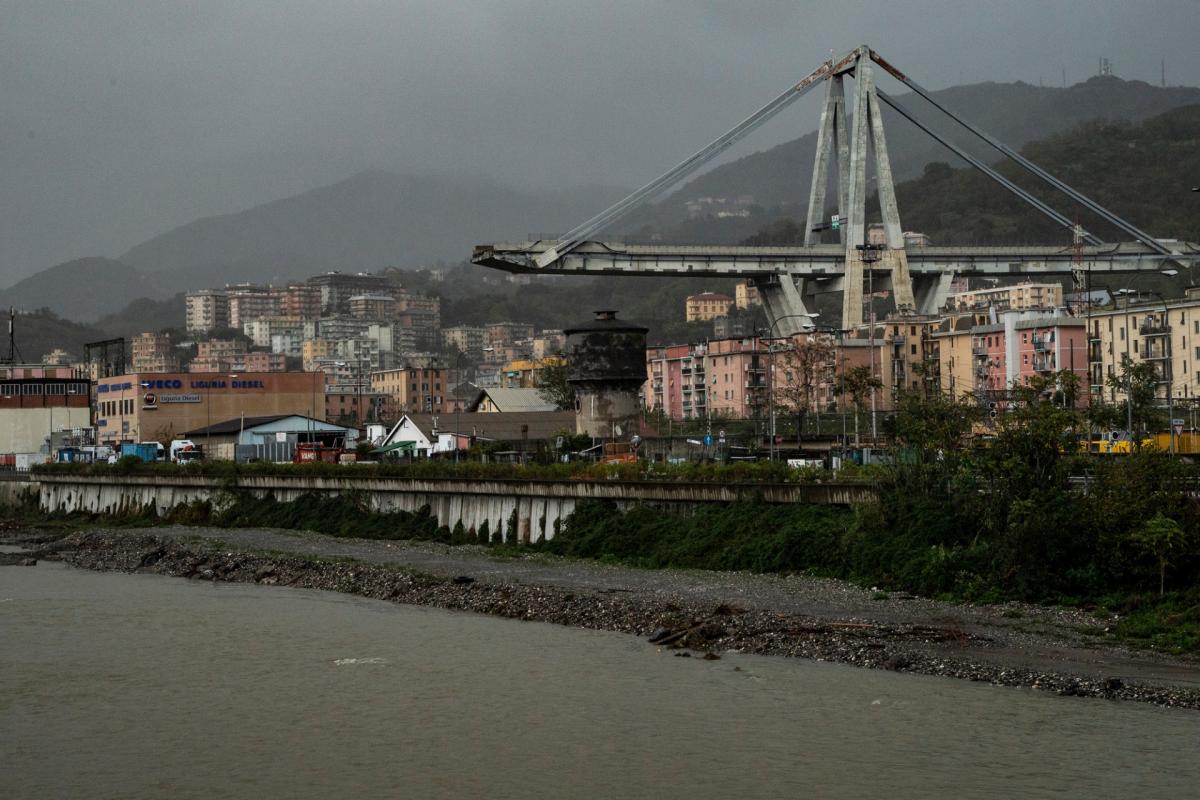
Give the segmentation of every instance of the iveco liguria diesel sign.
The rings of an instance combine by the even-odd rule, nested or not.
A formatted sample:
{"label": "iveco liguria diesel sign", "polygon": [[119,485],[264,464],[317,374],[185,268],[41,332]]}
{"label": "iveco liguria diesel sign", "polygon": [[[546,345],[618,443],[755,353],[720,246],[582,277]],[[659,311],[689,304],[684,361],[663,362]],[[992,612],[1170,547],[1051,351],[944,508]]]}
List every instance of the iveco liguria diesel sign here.
{"label": "iveco liguria diesel sign", "polygon": [[[266,389],[263,380],[193,380],[188,382],[187,388],[194,389]],[[157,379],[140,381],[140,388],[147,390],[176,390],[184,388],[184,382],[179,379]],[[97,392],[102,393],[122,391],[132,389],[134,385],[130,382],[103,384],[97,385]]]}
{"label": "iveco liguria diesel sign", "polygon": [[[198,389],[222,389],[226,388],[241,389],[261,389],[266,388],[262,380],[233,380],[229,381],[221,380],[200,380],[189,382],[189,388]],[[171,381],[169,382],[179,384],[179,381]]]}
{"label": "iveco liguria diesel sign", "polygon": [[201,403],[201,394],[176,394],[174,395],[159,395],[157,399],[159,404],[188,403]]}

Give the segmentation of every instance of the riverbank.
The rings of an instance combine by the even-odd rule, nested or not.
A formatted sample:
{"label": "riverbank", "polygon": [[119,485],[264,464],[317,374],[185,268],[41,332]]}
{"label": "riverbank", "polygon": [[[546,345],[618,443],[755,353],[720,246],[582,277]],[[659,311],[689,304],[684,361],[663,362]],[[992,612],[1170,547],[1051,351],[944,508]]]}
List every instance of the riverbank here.
{"label": "riverbank", "polygon": [[625,568],[538,555],[497,558],[485,548],[336,538],[298,531],[177,527],[111,530],[99,528],[62,534],[15,530],[5,532],[8,543],[25,542],[39,558],[60,559],[76,567],[104,571],[143,572],[205,580],[292,586],[340,592],[388,601],[625,633],[649,638],[683,656],[718,658],[725,651],[787,656],[1038,689],[1056,694],[1121,699],[1200,710],[1200,663],[1114,647],[1104,641],[1104,630],[1113,622],[1082,611],[1016,605],[972,607],[877,592],[837,581],[804,577]]}

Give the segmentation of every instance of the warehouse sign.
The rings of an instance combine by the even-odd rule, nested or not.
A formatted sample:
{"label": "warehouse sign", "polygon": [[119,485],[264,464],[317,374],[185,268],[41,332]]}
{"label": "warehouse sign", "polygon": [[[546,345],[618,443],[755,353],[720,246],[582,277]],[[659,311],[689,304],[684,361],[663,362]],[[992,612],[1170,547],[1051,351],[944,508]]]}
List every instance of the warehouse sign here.
{"label": "warehouse sign", "polygon": [[[155,379],[140,381],[140,388],[148,391],[152,390],[211,389],[238,389],[263,390],[267,388],[265,382],[261,380],[228,380],[224,379],[204,380],[189,380],[185,388],[185,382],[180,379]],[[134,388],[134,384],[130,382],[119,382],[121,383],[97,384],[97,393],[104,393],[126,391]]]}
{"label": "warehouse sign", "polygon": [[201,394],[175,394],[171,395],[159,395],[157,399],[159,404],[190,403],[200,403],[202,398]]}
{"label": "warehouse sign", "polygon": [[[264,382],[260,380],[195,380],[190,382],[189,388],[196,389],[223,389],[227,388],[240,389],[262,389],[266,388]],[[171,382],[181,384],[180,380]]]}

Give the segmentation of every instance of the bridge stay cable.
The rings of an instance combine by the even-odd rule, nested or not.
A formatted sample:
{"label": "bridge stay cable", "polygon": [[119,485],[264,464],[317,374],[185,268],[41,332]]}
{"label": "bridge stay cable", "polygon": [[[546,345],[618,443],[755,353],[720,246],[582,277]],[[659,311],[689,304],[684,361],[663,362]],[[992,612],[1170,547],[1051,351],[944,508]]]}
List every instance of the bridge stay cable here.
{"label": "bridge stay cable", "polygon": [[593,217],[564,234],[557,245],[538,256],[535,260],[539,267],[545,267],[573,250],[601,229],[623,216],[639,204],[663,191],[698,169],[809,92],[821,79],[829,76],[846,67],[858,55],[856,51],[836,62],[828,61],[718,138],[670,170]]}
{"label": "bridge stay cable", "polygon": [[1039,178],[1161,255],[1170,257],[1174,255],[1170,250],[1155,238],[1071,187],[983,130],[960,117],[937,100],[925,89],[885,60],[872,50],[870,52],[872,60],[959,125]]}
{"label": "bridge stay cable", "polygon": [[[1007,190],[1068,230],[1073,230],[1076,224],[1047,204],[1009,180],[982,161],[948,140],[923,123],[901,103],[883,90],[876,87],[876,94],[881,100],[920,129],[926,134],[972,166],[980,171]],[[1103,241],[1085,230],[1082,238],[1090,244],[1098,246],[1103,245]]]}

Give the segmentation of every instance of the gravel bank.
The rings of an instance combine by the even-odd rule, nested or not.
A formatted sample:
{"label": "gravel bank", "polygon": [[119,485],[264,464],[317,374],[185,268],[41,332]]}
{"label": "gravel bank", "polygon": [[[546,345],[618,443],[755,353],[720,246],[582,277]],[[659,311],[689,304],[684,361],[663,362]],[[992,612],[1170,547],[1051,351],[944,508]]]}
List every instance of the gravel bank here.
{"label": "gravel bank", "polygon": [[31,556],[62,560],[80,568],[129,572],[140,571],[190,578],[291,586],[348,593],[376,599],[633,634],[678,650],[677,655],[716,658],[724,651],[790,656],[1038,689],[1059,694],[1140,701],[1169,706],[1200,708],[1200,664],[1094,644],[1106,622],[1084,612],[1011,605],[976,608],[873,592],[843,582],[809,578],[682,571],[646,571],[537,556],[511,559],[493,558],[484,548],[340,539],[292,531],[186,528],[129,530],[89,530],[57,539],[8,532],[10,539],[42,544]]}

